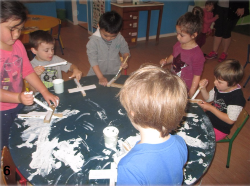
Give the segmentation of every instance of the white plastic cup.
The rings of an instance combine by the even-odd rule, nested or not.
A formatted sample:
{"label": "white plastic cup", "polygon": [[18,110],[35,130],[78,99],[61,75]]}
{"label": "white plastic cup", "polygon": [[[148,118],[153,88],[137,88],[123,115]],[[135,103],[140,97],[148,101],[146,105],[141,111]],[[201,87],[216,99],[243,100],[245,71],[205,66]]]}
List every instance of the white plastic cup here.
{"label": "white plastic cup", "polygon": [[54,90],[56,94],[60,94],[64,92],[64,80],[62,79],[56,79],[51,82],[53,82]]}
{"label": "white plastic cup", "polygon": [[116,147],[118,139],[118,135],[119,131],[116,127],[111,126],[107,126],[109,127],[104,128],[103,132],[104,136],[105,147],[108,148],[112,149],[116,149]]}

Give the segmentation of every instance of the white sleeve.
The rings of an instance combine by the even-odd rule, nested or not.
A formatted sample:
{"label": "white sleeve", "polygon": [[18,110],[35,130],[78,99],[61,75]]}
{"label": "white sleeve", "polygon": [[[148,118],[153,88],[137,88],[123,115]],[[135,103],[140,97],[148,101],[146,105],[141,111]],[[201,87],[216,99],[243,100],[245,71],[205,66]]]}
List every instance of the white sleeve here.
{"label": "white sleeve", "polygon": [[214,95],[215,93],[214,88],[210,90],[209,94],[209,98],[206,100],[204,101],[208,102],[212,102],[214,99]]}
{"label": "white sleeve", "polygon": [[235,121],[236,121],[243,108],[242,106],[234,105],[229,105],[227,108],[227,114],[230,120]]}

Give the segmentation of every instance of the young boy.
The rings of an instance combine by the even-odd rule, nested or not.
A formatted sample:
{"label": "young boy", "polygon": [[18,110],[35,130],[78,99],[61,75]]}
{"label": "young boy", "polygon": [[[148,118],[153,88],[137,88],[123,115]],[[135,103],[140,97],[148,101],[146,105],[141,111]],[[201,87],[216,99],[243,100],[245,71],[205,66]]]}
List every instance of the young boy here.
{"label": "young boy", "polygon": [[54,54],[54,47],[55,41],[51,34],[50,35],[47,31],[37,30],[39,31],[32,32],[30,35],[30,39],[31,51],[36,55],[32,61],[31,62],[32,65],[36,73],[41,79],[47,88],[49,88],[53,86],[52,80],[57,79],[62,79],[62,73],[61,71],[67,72],[68,70],[74,73],[70,76],[70,78],[74,78],[75,77],[78,81],[80,80],[82,76],[82,72],[74,65],[70,63],[67,63],[67,65],[63,65],[52,67],[43,67],[43,66],[51,64],[65,61],[65,60],[55,55]]}
{"label": "young boy", "polygon": [[[207,101],[202,103],[198,103],[203,109],[207,110],[206,113],[210,119],[215,131],[216,141],[218,141],[226,137],[230,133],[230,129],[232,128],[235,121],[236,121],[246,102],[241,87],[238,83],[240,82],[243,77],[243,68],[237,60],[232,59],[223,62],[217,65],[214,70],[215,81],[214,82],[215,87],[208,93],[206,89],[208,83],[208,79],[204,79],[200,81],[199,86],[201,87],[201,91],[203,98]],[[211,102],[211,101],[215,102],[212,105],[205,102]]]}
{"label": "young boy", "polygon": [[[218,19],[220,17],[217,15],[213,16],[213,12],[214,6],[216,2],[214,1],[206,1],[205,6],[205,8],[203,10],[203,27],[201,33],[197,36],[196,41],[200,48],[206,43],[206,39],[207,35],[208,34],[212,31],[211,30],[210,28],[212,23]],[[194,7],[193,10],[194,12],[196,9],[197,8],[201,8],[199,7]]]}
{"label": "young boy", "polygon": [[141,134],[141,139],[127,155],[121,159],[118,165],[118,172],[117,185],[181,185],[183,180],[183,167],[187,160],[187,148],[185,142],[180,136],[168,134],[173,130],[176,129],[181,120],[184,115],[187,102],[187,93],[185,83],[177,76],[154,65],[146,65],[133,73],[126,81],[119,94],[121,103],[124,107],[132,124]]}
{"label": "young boy", "polygon": [[[130,56],[128,45],[123,36],[119,33],[122,27],[122,18],[117,12],[111,11],[112,12],[107,12],[103,14],[100,18],[99,22],[99,26],[94,34],[90,38],[89,42],[87,44],[87,53],[89,61],[91,67],[87,75],[88,76],[92,75],[96,75],[99,80],[99,84],[106,86],[108,82],[104,75],[112,74],[116,74],[120,68],[121,64],[119,53],[121,53],[124,60],[128,56]],[[127,68],[127,63],[121,66]]]}

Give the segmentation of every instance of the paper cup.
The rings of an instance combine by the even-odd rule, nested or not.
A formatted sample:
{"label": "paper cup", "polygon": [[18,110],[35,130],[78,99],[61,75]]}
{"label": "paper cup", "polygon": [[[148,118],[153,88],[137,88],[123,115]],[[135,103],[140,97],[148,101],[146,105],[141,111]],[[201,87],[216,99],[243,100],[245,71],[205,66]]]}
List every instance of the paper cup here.
{"label": "paper cup", "polygon": [[51,82],[53,82],[54,90],[56,94],[60,94],[64,92],[64,80],[62,79],[56,79]]}
{"label": "paper cup", "polygon": [[115,127],[111,126],[104,128],[103,132],[104,136],[105,147],[107,148],[114,149],[116,148],[118,137],[119,130]]}

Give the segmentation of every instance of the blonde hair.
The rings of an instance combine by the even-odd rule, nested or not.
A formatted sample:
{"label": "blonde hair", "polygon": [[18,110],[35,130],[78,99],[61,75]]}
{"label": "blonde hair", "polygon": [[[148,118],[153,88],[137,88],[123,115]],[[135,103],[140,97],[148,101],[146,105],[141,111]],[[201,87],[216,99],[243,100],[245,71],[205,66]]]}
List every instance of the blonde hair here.
{"label": "blonde hair", "polygon": [[172,131],[176,129],[185,113],[185,110],[187,102],[187,89],[185,83],[177,76],[173,74],[169,71],[161,68],[153,64],[145,64],[132,74],[126,81],[123,87],[120,91],[118,95],[120,97],[120,101],[122,105],[126,110],[129,118],[131,122],[144,128],[153,128],[159,131],[162,137],[166,136]]}

